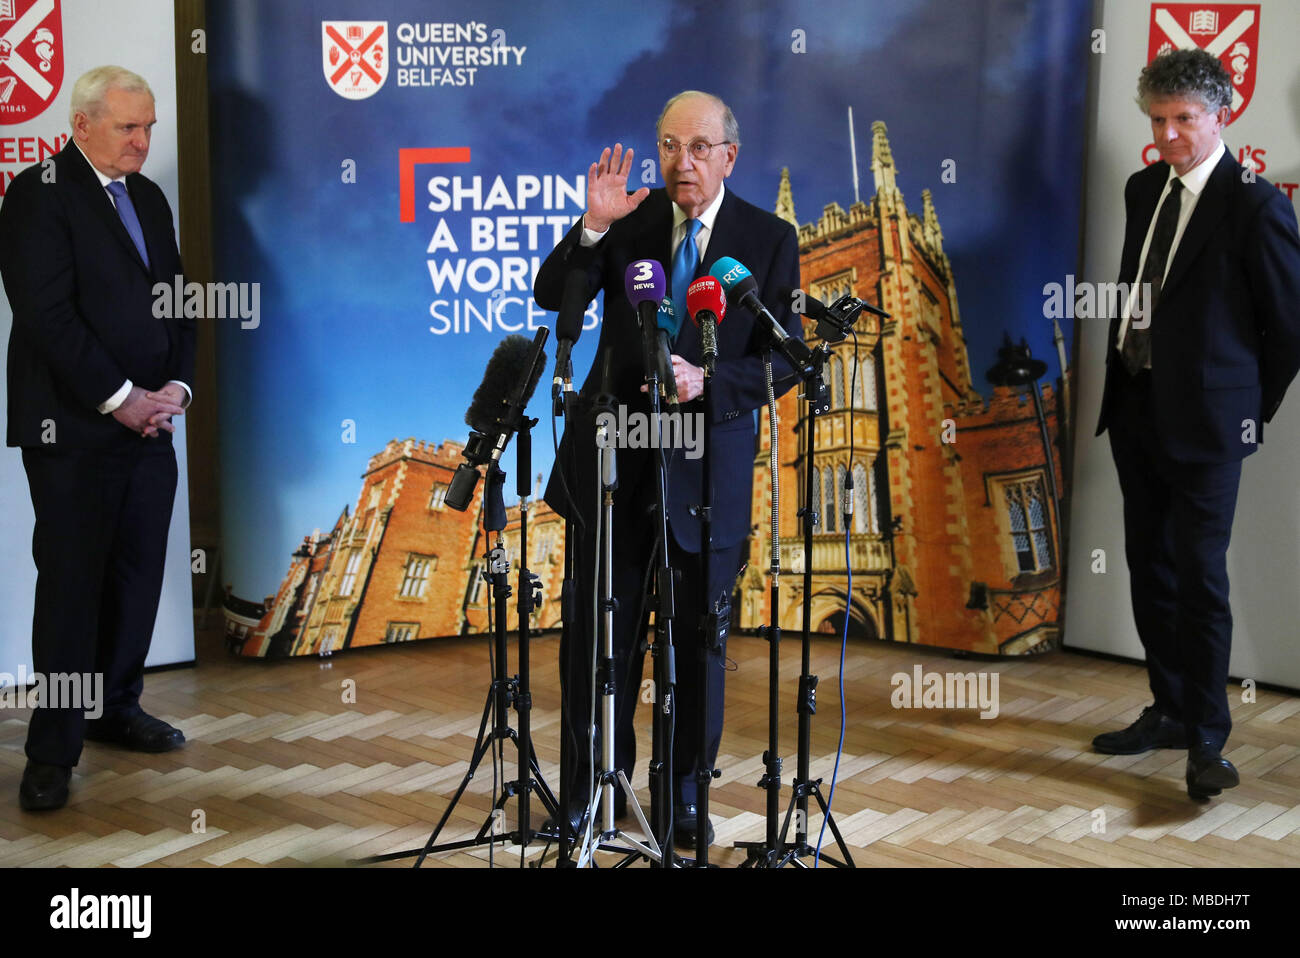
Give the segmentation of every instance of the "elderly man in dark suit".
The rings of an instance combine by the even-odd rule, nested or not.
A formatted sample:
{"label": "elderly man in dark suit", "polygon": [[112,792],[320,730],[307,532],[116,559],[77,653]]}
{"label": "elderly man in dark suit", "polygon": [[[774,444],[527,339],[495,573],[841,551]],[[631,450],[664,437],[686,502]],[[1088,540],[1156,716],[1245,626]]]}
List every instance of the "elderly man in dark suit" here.
{"label": "elderly man in dark suit", "polygon": [[[1130,177],[1125,192],[1127,219],[1120,280],[1135,287],[1122,314],[1111,323],[1103,404],[1097,434],[1108,429],[1123,496],[1126,551],[1135,619],[1145,653],[1154,701],[1129,728],[1096,736],[1093,747],[1106,754],[1135,754],[1158,748],[1188,748],[1185,781],[1191,798],[1203,801],[1239,783],[1238,772],[1222,754],[1232,724],[1226,691],[1232,627],[1226,559],[1243,458],[1252,453],[1300,365],[1300,239],[1291,203],[1275,187],[1237,163],[1220,138],[1230,115],[1231,81],[1219,60],[1196,49],[1167,52],[1143,69],[1137,101],[1148,116],[1162,161]],[[1149,285],[1151,310],[1134,308],[1141,285]]]}
{"label": "elderly man in dark suit", "polygon": [[[566,433],[545,499],[565,517],[583,516],[585,535],[579,539],[576,612],[560,656],[569,715],[562,739],[565,748],[587,740],[585,720],[590,698],[590,591],[596,559],[594,499],[596,492],[593,398],[605,388],[631,412],[650,412],[643,386],[641,334],[623,285],[627,266],[637,260],[652,259],[664,265],[679,318],[685,315],[685,287],[722,257],[731,256],[747,267],[758,281],[759,295],[791,337],[802,337],[801,324],[777,291],[798,285],[798,246],[793,226],[724,189],[740,147],[737,123],[726,103],[709,94],[688,90],[667,101],[656,128],[663,189],[626,191],[633,150],[606,149],[588,171],[587,212],[546,259],[535,280],[535,298],[545,309],[559,309],[567,276],[575,269],[586,272],[590,291],[605,290],[604,314],[596,356]],[[703,410],[700,335],[689,319],[683,322],[670,359],[684,414],[705,413],[712,419],[713,522],[710,582],[699,583],[701,463],[678,452],[672,457],[667,483],[670,565],[683,573],[676,595],[677,698],[673,756],[674,834],[680,844],[694,844],[699,823],[696,805],[697,772],[715,761],[723,723],[723,654],[709,659],[707,754],[699,755],[697,668],[702,613],[732,592],[750,522],[755,433],[754,411],[766,402],[762,349],[765,335],[749,312],[736,308],[718,328],[718,359],[711,386],[712,410]],[[636,755],[632,716],[640,693],[641,656],[636,652],[645,628],[642,597],[655,546],[653,449],[620,449],[614,519],[615,668],[620,698],[616,737],[616,766],[630,773]],[[590,758],[579,753],[568,783],[585,807]],[[792,385],[788,364],[775,361],[778,395]],[[567,491],[557,478],[566,469]]]}
{"label": "elderly man in dark suit", "polygon": [[34,710],[29,727],[19,803],[27,810],[55,809],[66,803],[71,770],[78,762],[84,738],[151,753],[179,748],[184,734],[140,709],[142,676],[159,600],[177,473],[170,421],[188,406],[194,363],[194,320],[155,314],[153,286],[182,274],[170,207],[160,189],[139,172],[147,157],[155,114],[153,95],[144,79],[120,67],[100,67],[78,78],[71,96],[72,139],[49,165],[32,166],[13,179],[0,210],[0,271],[14,317],[8,352],[8,445],[21,447],[35,514],[33,553],[38,572],[33,625],[34,670],[47,676],[102,674],[102,715],[87,722],[86,710],[51,701]]}

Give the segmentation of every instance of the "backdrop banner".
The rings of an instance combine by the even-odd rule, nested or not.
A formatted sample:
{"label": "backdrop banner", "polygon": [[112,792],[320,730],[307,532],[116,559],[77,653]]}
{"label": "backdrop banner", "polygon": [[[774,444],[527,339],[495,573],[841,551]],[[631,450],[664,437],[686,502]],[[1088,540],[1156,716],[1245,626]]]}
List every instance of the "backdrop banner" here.
{"label": "backdrop banner", "polygon": [[[1136,3],[1110,0],[1101,7],[1105,52],[1092,58],[1096,109],[1090,121],[1084,279],[1096,283],[1117,281],[1124,230],[1124,185],[1129,175],[1158,160],[1149,122],[1135,103],[1138,75],[1145,64],[1165,48],[1198,46],[1218,54],[1234,79],[1233,115],[1222,137],[1230,152],[1297,202],[1300,198],[1300,122],[1296,107],[1300,67],[1289,39],[1300,33],[1300,8],[1285,0],[1262,0],[1258,3]],[[1294,648],[1295,623],[1300,620],[1300,595],[1295,574],[1300,565],[1300,509],[1294,477],[1300,473],[1300,400],[1294,386],[1273,421],[1266,426],[1260,449],[1244,462],[1228,564],[1234,625],[1230,672],[1235,676],[1300,688],[1300,659]],[[1107,324],[1101,319],[1079,322],[1079,384],[1074,499],[1069,556],[1073,570],[1068,601],[1069,646],[1143,659],[1133,618],[1124,548],[1120,490],[1107,437],[1094,438],[1102,394]]]}
{"label": "backdrop banner", "polygon": [[[73,83],[87,70],[109,63],[124,66],[146,78],[155,95],[157,120],[143,173],[158,184],[177,214],[177,131],[173,4],[167,0],[142,0],[131,5],[129,18],[112,5],[89,0],[0,0],[0,167],[0,202],[7,184],[26,167],[43,161],[64,147],[70,137],[69,107]],[[0,537],[9,545],[0,556],[0,597],[9,625],[0,635],[0,679],[32,674],[31,629],[36,573],[30,550],[34,520],[30,496],[19,450],[9,448],[0,459],[0,489],[5,507],[0,513]],[[179,471],[178,488],[170,526],[164,583],[147,666],[193,661],[194,641],[187,468],[184,417],[178,417],[173,438]],[[0,294],[0,335],[7,344],[13,314],[7,299]],[[7,394],[0,394],[0,416],[7,416]]]}
{"label": "backdrop banner", "polygon": [[[444,502],[450,477],[465,458],[465,411],[498,342],[556,322],[530,295],[537,267],[585,207],[585,172],[604,147],[620,142],[636,151],[629,188],[660,186],[654,122],[668,97],[688,87],[717,93],[735,110],[743,145],[726,188],[798,226],[803,288],[826,302],[849,292],[891,312],[892,319],[860,318],[856,340],[835,345],[829,367],[832,410],[816,430],[815,489],[823,519],[806,556],[793,493],[805,473],[794,455],[804,416],[793,390],[780,400],[782,569],[813,568],[813,629],[1001,655],[1044,650],[1059,640],[1068,470],[1071,316],[1045,309],[1043,287],[1076,272],[1091,3],[991,0],[878,2],[613,2],[594,8],[567,0],[449,0],[436,8],[414,0],[279,3],[235,0],[209,6],[217,268],[223,281],[245,291],[219,323],[225,628],[231,651],[250,656],[296,655],[481,631],[489,626],[479,502],[459,513]],[[801,576],[783,574],[778,610],[770,609],[766,426],[761,427],[748,565],[736,585],[735,628],[801,627]],[[532,625],[557,626],[564,539],[559,517],[542,503],[529,510],[527,566],[539,576],[543,598]],[[553,337],[546,374],[527,411],[537,418],[530,483],[538,495],[553,458],[550,393]],[[577,381],[589,371],[602,312],[594,302],[573,358]],[[501,459],[509,477],[507,542],[519,562],[514,444]],[[835,506],[851,479],[859,505],[846,530]]]}

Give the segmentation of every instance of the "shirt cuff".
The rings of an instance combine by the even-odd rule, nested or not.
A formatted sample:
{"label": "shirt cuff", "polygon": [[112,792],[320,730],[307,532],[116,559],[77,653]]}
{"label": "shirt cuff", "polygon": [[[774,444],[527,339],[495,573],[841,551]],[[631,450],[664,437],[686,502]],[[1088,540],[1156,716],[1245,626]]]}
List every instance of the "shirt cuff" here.
{"label": "shirt cuff", "polygon": [[120,407],[129,395],[133,387],[132,381],[127,379],[119,389],[111,396],[97,407],[98,411],[102,414],[110,414]]}
{"label": "shirt cuff", "polygon": [[192,401],[192,391],[188,385],[185,382],[177,380],[169,380],[167,384],[176,384],[180,386],[184,389],[186,396],[184,400],[181,404],[182,408],[187,409]]}
{"label": "shirt cuff", "polygon": [[598,232],[586,227],[584,214],[584,223],[582,235],[580,239],[580,246],[585,248],[597,245],[604,237],[608,232],[608,228],[604,231]]}

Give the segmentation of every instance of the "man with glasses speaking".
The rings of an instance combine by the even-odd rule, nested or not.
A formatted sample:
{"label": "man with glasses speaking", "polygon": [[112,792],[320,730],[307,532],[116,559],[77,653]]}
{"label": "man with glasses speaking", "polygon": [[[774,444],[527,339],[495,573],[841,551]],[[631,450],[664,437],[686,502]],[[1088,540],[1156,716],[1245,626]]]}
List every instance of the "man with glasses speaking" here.
{"label": "man with glasses speaking", "polygon": [[[567,280],[577,270],[587,274],[589,295],[605,290],[604,313],[596,356],[568,424],[545,499],[568,520],[578,519],[575,614],[560,655],[567,709],[561,745],[576,757],[569,764],[570,819],[575,823],[586,803],[592,756],[585,753],[592,642],[591,591],[597,559],[594,398],[604,390],[631,413],[650,413],[643,386],[642,339],[636,314],[624,291],[626,268],[640,259],[662,263],[680,326],[672,345],[671,366],[684,416],[703,412],[700,332],[685,314],[687,286],[723,257],[732,257],[749,269],[758,283],[758,296],[790,336],[802,339],[801,323],[777,290],[799,286],[798,244],[792,225],[748,203],[723,186],[735,167],[740,144],[738,125],[728,105],[712,94],[686,90],[667,101],[655,127],[664,188],[627,190],[634,151],[607,147],[588,171],[586,212],[542,264],[535,281],[535,300],[545,309],[559,311]],[[670,451],[667,487],[670,565],[681,573],[675,612],[677,700],[673,750],[674,840],[692,845],[701,824],[695,806],[698,768],[714,766],[722,731],[725,650],[709,659],[707,755],[699,755],[697,666],[702,612],[732,592],[750,525],[756,435],[754,411],[767,402],[762,352],[767,335],[750,311],[737,307],[719,326],[716,370],[711,383],[712,545],[710,581],[705,589],[699,579],[702,460]],[[642,652],[650,605],[642,599],[655,548],[655,473],[651,449],[622,448],[618,454],[619,485],[614,504],[613,593],[616,599],[614,651],[619,710],[615,732],[615,764],[631,776],[636,746],[632,719],[641,690]],[[790,367],[776,354],[773,367],[778,396],[793,384]]]}

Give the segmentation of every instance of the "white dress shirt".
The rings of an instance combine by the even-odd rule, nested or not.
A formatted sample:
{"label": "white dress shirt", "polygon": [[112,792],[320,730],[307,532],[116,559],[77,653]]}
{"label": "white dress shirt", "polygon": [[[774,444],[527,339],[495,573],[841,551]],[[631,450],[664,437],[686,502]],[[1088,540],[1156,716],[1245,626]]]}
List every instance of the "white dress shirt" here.
{"label": "white dress shirt", "polygon": [[[1179,178],[1171,166],[1169,175],[1148,226],[1138,265],[1138,269],[1123,310],[1116,346],[1122,352],[1124,339],[1140,293],[1141,279],[1161,206],[1170,192],[1170,185],[1175,178],[1181,179],[1183,188],[1180,198],[1180,210],[1173,239],[1166,261],[1162,284],[1175,257],[1181,238],[1212,172],[1226,150],[1221,140],[1219,145],[1207,158]],[[1145,317],[1149,323],[1151,317]]]}

